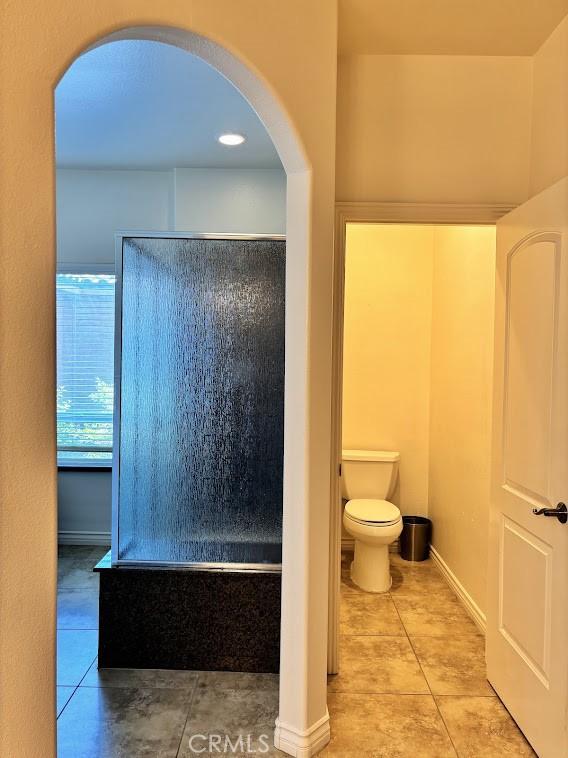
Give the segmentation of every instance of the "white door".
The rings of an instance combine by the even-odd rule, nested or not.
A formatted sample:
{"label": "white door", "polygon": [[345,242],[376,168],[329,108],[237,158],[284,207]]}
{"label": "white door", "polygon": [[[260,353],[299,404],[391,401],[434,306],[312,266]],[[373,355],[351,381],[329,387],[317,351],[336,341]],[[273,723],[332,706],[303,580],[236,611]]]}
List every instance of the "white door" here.
{"label": "white door", "polygon": [[536,515],[533,510],[551,511],[561,502],[568,502],[568,180],[562,180],[504,217],[497,225],[497,260],[492,471],[487,643],[487,663],[489,680],[540,758],[568,758],[567,706],[568,666],[568,524],[554,515]]}

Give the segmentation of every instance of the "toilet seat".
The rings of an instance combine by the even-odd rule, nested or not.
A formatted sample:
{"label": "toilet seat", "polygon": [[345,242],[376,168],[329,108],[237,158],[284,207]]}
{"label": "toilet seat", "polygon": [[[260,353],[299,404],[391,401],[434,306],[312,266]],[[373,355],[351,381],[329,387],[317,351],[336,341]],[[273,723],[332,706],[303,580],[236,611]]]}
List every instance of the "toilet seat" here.
{"label": "toilet seat", "polygon": [[385,500],[375,499],[354,499],[347,502],[345,509],[345,515],[352,521],[370,526],[379,527],[391,525],[396,523],[401,519],[401,514],[397,506],[390,502]]}

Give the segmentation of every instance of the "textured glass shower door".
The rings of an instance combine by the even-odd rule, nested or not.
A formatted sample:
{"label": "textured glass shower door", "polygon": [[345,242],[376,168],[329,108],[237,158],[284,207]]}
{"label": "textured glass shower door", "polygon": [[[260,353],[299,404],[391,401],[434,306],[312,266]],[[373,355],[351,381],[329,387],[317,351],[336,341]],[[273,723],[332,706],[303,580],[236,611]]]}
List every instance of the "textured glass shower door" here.
{"label": "textured glass shower door", "polygon": [[116,329],[112,563],[225,564],[276,566],[281,563],[284,372],[285,240],[273,237],[221,237],[162,234],[117,237],[117,310]]}

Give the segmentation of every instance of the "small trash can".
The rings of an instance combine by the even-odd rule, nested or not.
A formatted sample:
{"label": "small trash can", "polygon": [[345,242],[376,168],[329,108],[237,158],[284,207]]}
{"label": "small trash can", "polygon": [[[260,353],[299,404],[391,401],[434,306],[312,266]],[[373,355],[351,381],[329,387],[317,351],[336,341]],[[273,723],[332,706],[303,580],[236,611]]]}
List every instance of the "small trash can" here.
{"label": "small trash can", "polygon": [[400,538],[400,553],[403,560],[419,562],[428,559],[431,534],[432,523],[430,519],[419,516],[403,516],[403,528]]}

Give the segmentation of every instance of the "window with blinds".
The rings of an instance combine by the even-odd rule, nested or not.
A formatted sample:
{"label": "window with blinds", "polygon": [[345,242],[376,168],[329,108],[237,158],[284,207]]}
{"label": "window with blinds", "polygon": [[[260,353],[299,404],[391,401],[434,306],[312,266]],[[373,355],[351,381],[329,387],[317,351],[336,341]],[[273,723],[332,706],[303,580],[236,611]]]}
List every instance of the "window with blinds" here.
{"label": "window with blinds", "polygon": [[113,415],[114,300],[115,275],[82,273],[58,273],[56,279],[57,319],[57,429],[58,463],[62,465],[110,465],[112,457]]}

